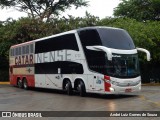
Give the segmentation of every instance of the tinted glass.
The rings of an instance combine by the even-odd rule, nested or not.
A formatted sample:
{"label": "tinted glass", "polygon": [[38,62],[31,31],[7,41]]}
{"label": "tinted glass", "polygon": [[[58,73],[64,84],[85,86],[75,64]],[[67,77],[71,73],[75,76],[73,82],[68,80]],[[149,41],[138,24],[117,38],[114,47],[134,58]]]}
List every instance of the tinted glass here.
{"label": "tinted glass", "polygon": [[91,70],[96,71],[96,72],[104,74],[106,71],[105,67],[104,67],[106,63],[105,54],[104,52],[100,51],[87,50],[86,55],[87,53],[87,60],[88,66],[90,69]]}
{"label": "tinted glass", "polygon": [[66,49],[79,51],[78,45],[76,39],[75,35],[73,34],[69,34],[60,36],[52,38],[51,38],[44,40],[36,42],[35,46],[36,45],[35,53],[41,53],[45,52],[54,51]]}
{"label": "tinted glass", "polygon": [[26,46],[22,46],[22,54],[26,54]]}
{"label": "tinted glass", "polygon": [[91,70],[101,73],[104,73],[105,70],[104,67],[106,61],[105,60],[105,53],[101,51],[95,51],[86,49],[86,46],[101,45],[101,41],[98,33],[97,30],[92,29],[90,30],[84,30],[79,32],[79,36],[82,44],[85,55],[87,60],[88,66],[90,69]]}
{"label": "tinted glass", "polygon": [[30,44],[30,53],[33,53],[33,44]]}
{"label": "tinted glass", "polygon": [[27,45],[26,48],[26,54],[29,54],[29,45]]}
{"label": "tinted glass", "polygon": [[65,61],[56,61],[58,62],[46,63],[41,63],[35,64],[35,74],[58,74],[58,68],[61,68],[61,74],[83,74],[84,70],[83,72],[83,68],[82,64],[77,63],[73,62]]}
{"label": "tinted glass", "polygon": [[16,48],[15,56],[16,55],[18,55],[18,48]]}
{"label": "tinted glass", "polygon": [[21,47],[19,47],[18,50],[18,55],[21,55]]}
{"label": "tinted glass", "polygon": [[103,28],[99,28],[98,30],[102,43],[102,45],[107,47],[110,48],[118,49],[122,49],[126,50],[135,49],[135,47],[131,37],[130,36],[125,30],[119,29],[113,29]]}
{"label": "tinted glass", "polygon": [[124,78],[131,78],[138,77],[140,75],[139,66],[138,55],[136,54],[131,55],[117,54],[113,54],[113,56],[112,61],[108,61],[107,59],[106,69],[107,67],[107,72],[106,74],[113,77]]}
{"label": "tinted glass", "polygon": [[79,32],[79,36],[82,44],[85,49],[85,45],[86,46],[101,45],[102,44],[98,33],[97,30],[93,30],[95,29],[91,30],[93,29],[89,30],[84,30]]}

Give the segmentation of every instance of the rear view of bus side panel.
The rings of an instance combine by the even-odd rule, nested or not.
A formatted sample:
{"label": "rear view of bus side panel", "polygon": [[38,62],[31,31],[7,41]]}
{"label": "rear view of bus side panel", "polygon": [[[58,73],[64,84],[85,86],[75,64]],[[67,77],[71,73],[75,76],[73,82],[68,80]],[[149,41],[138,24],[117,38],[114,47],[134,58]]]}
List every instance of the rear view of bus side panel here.
{"label": "rear view of bus side panel", "polygon": [[29,87],[33,87],[35,86],[34,75],[34,53],[33,55],[34,49],[34,44],[32,43],[28,43],[30,44],[22,44],[14,46],[11,47],[10,52],[9,62],[10,62],[9,72],[10,76],[10,84],[16,86],[17,86],[19,81],[23,82],[25,81],[27,82],[27,86]]}

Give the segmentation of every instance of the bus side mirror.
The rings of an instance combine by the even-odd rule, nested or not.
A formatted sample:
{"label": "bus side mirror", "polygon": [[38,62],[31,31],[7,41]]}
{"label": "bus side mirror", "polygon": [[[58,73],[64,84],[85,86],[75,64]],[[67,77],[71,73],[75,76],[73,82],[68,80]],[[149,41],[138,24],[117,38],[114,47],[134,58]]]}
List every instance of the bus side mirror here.
{"label": "bus side mirror", "polygon": [[86,46],[87,49],[97,51],[104,51],[107,55],[108,60],[111,61],[112,61],[112,53],[110,49],[111,48],[109,48],[102,46]]}
{"label": "bus side mirror", "polygon": [[149,51],[143,48],[136,48],[138,51],[145,52],[147,56],[147,61],[150,61],[151,60],[151,56]]}

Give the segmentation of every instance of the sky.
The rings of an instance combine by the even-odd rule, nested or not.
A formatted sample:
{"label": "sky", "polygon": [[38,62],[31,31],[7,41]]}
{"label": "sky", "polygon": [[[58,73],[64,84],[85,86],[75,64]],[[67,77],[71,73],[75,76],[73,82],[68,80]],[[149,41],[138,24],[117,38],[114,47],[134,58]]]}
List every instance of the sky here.
{"label": "sky", "polygon": [[[106,17],[113,16],[113,11],[116,6],[117,8],[117,5],[122,1],[120,0],[87,0],[85,1],[89,1],[89,6],[87,7],[82,7],[75,10],[74,8],[71,9],[66,11],[66,12],[61,15],[62,16],[72,15],[72,16],[79,17],[77,16],[81,17],[85,16],[85,12],[87,11],[88,12],[92,15],[97,16],[100,18],[104,18]],[[8,18],[10,17],[14,19],[17,19],[21,17],[25,17],[28,15],[22,12],[19,12],[13,9],[0,9],[0,21],[4,21]]]}

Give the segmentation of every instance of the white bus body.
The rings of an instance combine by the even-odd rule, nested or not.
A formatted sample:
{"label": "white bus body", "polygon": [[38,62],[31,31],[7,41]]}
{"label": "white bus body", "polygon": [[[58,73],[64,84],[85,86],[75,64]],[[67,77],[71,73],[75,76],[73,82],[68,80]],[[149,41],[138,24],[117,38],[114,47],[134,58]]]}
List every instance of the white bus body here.
{"label": "white bus body", "polygon": [[66,90],[68,94],[72,94],[74,90],[79,92],[81,96],[84,96],[86,92],[94,93],[111,94],[120,94],[141,91],[141,79],[139,69],[139,65],[137,51],[138,50],[142,51],[147,53],[147,60],[150,60],[150,54],[147,50],[140,48],[136,48],[130,36],[125,30],[116,28],[106,27],[87,27],[62,33],[55,35],[39,39],[17,45],[11,46],[10,51],[10,81],[11,85],[20,86],[18,87],[27,89],[30,87],[34,87],[56,89]]}

